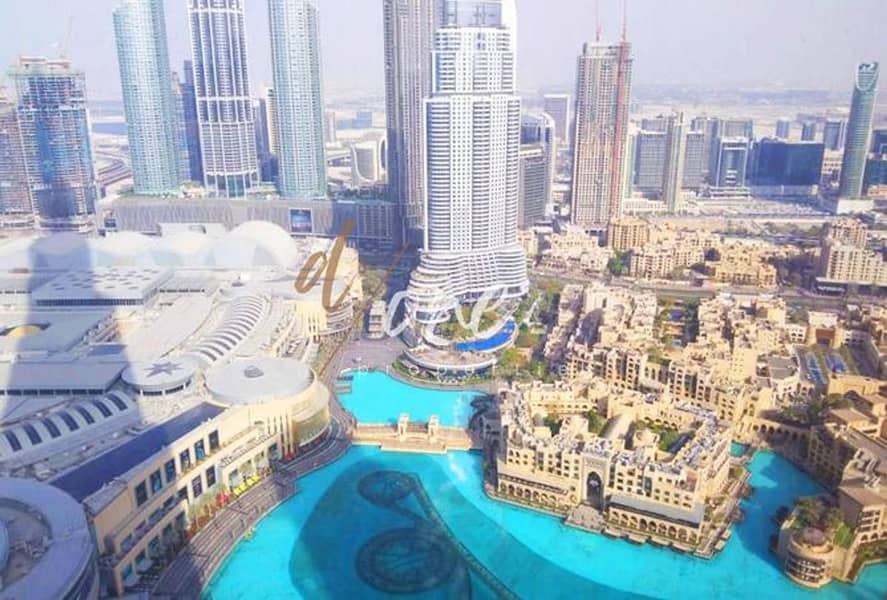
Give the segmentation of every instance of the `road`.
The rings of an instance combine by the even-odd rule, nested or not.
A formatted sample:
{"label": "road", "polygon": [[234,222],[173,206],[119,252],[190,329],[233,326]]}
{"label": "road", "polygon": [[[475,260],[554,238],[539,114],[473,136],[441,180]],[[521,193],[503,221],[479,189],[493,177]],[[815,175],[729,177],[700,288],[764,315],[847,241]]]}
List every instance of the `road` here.
{"label": "road", "polygon": [[587,284],[593,281],[606,281],[609,285],[652,292],[658,296],[682,299],[696,299],[709,298],[722,293],[742,295],[772,294],[785,300],[787,304],[796,305],[817,310],[841,310],[849,303],[870,302],[874,299],[863,297],[848,298],[842,297],[821,296],[807,290],[795,288],[780,288],[776,290],[751,287],[693,287],[684,285],[614,278],[608,279],[599,277],[562,273],[536,268],[530,277],[534,282],[554,279],[566,283]]}

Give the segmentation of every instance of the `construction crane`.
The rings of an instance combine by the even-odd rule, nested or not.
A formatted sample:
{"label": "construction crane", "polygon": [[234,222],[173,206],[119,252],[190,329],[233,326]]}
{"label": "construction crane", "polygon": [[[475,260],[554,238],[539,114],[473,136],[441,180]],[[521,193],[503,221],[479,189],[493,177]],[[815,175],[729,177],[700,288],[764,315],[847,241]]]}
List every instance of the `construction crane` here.
{"label": "construction crane", "polygon": [[67,30],[64,39],[60,42],[53,43],[53,45],[58,51],[58,55],[59,59],[67,59],[67,56],[70,44],[72,34],[74,19],[73,15],[70,15],[68,21]]}

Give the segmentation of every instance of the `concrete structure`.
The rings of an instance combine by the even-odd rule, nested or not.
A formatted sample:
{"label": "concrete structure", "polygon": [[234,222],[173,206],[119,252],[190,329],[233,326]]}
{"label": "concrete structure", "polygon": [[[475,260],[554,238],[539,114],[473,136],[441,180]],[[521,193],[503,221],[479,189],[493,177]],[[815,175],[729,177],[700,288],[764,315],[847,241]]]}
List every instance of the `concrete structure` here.
{"label": "concrete structure", "polygon": [[202,154],[204,186],[222,196],[241,197],[259,184],[259,177],[248,66],[243,0],[196,0],[189,3],[189,16],[195,93]]}
{"label": "concrete structure", "polygon": [[816,196],[821,178],[824,152],[823,145],[815,142],[794,142],[771,138],[764,138],[754,144],[749,162],[749,180],[753,193],[765,196]]}
{"label": "concrete structure", "polygon": [[4,95],[0,89],[0,228],[25,228],[33,225],[33,211],[18,119],[15,104]]}
{"label": "concrete structure", "polygon": [[84,73],[73,69],[69,60],[22,57],[9,73],[17,91],[17,112],[29,189],[38,224],[43,229],[84,232],[92,228],[92,220],[98,195],[90,137]]}
{"label": "concrete structure", "polygon": [[706,159],[707,154],[705,143],[705,137],[703,132],[690,130],[686,134],[683,180],[683,188],[686,189],[697,191],[701,188],[704,182],[706,173],[708,169]]}
{"label": "concrete structure", "polygon": [[571,144],[572,125],[571,98],[569,94],[546,94],[543,98],[543,111],[553,119],[555,124],[555,136],[559,144],[567,145]]}
{"label": "concrete structure", "polygon": [[529,289],[524,253],[517,239],[518,222],[521,100],[516,93],[516,9],[513,0],[499,0],[489,4],[490,10],[480,11],[471,0],[450,3],[444,24],[436,33],[434,54],[434,92],[425,104],[427,161],[426,165],[427,203],[425,241],[418,268],[413,272],[408,291],[408,311],[414,321],[427,323],[447,319],[446,313],[461,303],[474,301],[485,293],[500,291],[505,299],[523,296]]}
{"label": "concrete structure", "polygon": [[429,58],[434,45],[434,36],[442,15],[437,0],[384,0],[383,7],[384,43],[388,147],[389,182],[391,197],[401,210],[404,226],[404,238],[420,246],[425,225],[425,182],[424,175],[426,150],[424,138],[425,123],[424,100],[432,94],[432,64]]}
{"label": "concrete structure", "polygon": [[546,188],[544,195],[546,207],[553,204],[554,186],[557,175],[558,151],[558,141],[556,133],[556,124],[553,118],[546,113],[523,114],[521,121],[521,145],[536,144],[541,145],[545,153],[548,172],[546,179]]}
{"label": "concrete structure", "polygon": [[0,593],[5,598],[27,598],[31,600],[57,600],[61,598],[96,600],[99,596],[98,568],[96,558],[96,548],[85,512],[78,502],[65,493],[48,484],[27,479],[2,477],[0,481],[0,573]]}
{"label": "concrete structure", "polygon": [[647,244],[650,238],[650,224],[638,218],[630,217],[626,217],[621,219],[611,221],[608,226],[607,237],[607,245],[619,252],[625,252],[636,248],[640,248]]}
{"label": "concrete structure", "polygon": [[387,148],[387,139],[384,134],[374,133],[366,136],[362,139],[350,144],[351,156],[352,184],[353,188],[371,187],[383,184],[387,179],[387,162],[389,155]]}
{"label": "concrete structure", "polygon": [[741,188],[746,186],[747,180],[747,170],[749,154],[749,138],[741,137],[718,137],[712,155],[713,162],[710,172],[712,186],[719,188]]}
{"label": "concrete structure", "polygon": [[624,194],[625,164],[632,68],[631,45],[625,40],[617,44],[607,44],[599,42],[585,44],[578,59],[575,130],[573,140],[573,166],[571,218],[572,222],[586,227],[604,227],[608,221],[621,216],[621,206]]}
{"label": "concrete structure", "polygon": [[279,166],[277,186],[281,197],[302,200],[326,197],[327,188],[326,165],[324,145],[324,110],[322,89],[318,10],[314,0],[269,0],[269,10],[275,102],[273,108],[277,158]]}
{"label": "concrete structure", "polygon": [[118,60],[125,112],[134,189],[135,193],[149,195],[178,195],[180,180],[180,169],[178,159],[178,109],[173,92],[173,80],[170,67],[163,2],[159,0],[122,0],[114,11],[114,25]]}
{"label": "concrete structure", "polygon": [[814,121],[810,121],[802,123],[801,141],[815,141],[817,128],[817,123]]}
{"label": "concrete structure", "polygon": [[839,196],[852,198],[862,196],[865,165],[870,145],[873,114],[879,74],[879,66],[877,62],[859,63],[856,70],[850,116],[848,120],[844,155],[842,163]]}

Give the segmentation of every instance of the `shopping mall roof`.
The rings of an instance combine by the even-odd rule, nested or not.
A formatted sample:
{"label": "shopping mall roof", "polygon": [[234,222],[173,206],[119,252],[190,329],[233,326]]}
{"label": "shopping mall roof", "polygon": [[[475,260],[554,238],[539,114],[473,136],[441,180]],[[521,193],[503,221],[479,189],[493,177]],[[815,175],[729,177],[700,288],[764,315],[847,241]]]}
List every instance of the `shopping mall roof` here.
{"label": "shopping mall roof", "polygon": [[[6,535],[0,535],[0,558],[11,556],[11,550],[21,543],[28,543],[31,551],[25,554],[19,552],[17,564],[0,560],[0,595],[4,598],[27,598],[31,600],[53,600],[67,597],[73,587],[87,570],[95,568],[90,562],[94,560],[95,552],[91,532],[82,506],[67,494],[53,486],[30,479],[0,478],[0,527]],[[23,559],[27,564],[20,564]]]}
{"label": "shopping mall roof", "polygon": [[308,366],[298,360],[282,358],[263,358],[240,359],[211,369],[206,373],[206,385],[216,400],[227,405],[243,405],[259,403],[277,399],[296,396],[310,387],[314,379],[314,374]]}
{"label": "shopping mall roof", "polygon": [[75,270],[67,271],[32,292],[31,296],[35,303],[42,306],[55,305],[140,304],[150,298],[171,274],[169,270],[158,267],[97,267],[92,270]]}

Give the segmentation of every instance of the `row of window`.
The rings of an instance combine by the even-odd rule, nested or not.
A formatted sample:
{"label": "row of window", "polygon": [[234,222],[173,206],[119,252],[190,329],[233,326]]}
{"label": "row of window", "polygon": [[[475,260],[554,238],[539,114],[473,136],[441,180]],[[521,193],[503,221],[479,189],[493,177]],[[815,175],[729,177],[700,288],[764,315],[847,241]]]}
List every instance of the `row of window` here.
{"label": "row of window", "polygon": [[[149,497],[157,494],[164,486],[164,477],[166,486],[172,484],[177,478],[178,474],[184,474],[192,468],[192,459],[191,448],[187,448],[179,453],[179,470],[177,471],[175,458],[168,460],[164,465],[162,469],[158,469],[151,473],[147,480],[138,484],[135,489],[135,497],[137,506],[141,506],[148,501]],[[193,444],[194,460],[198,463],[207,456],[205,440],[201,438]],[[211,453],[217,450],[220,446],[218,430],[211,432],[208,437],[209,451]],[[215,469],[211,468],[206,471],[207,485],[209,488],[216,483]],[[195,498],[202,493],[201,479],[199,475],[192,483]]]}

